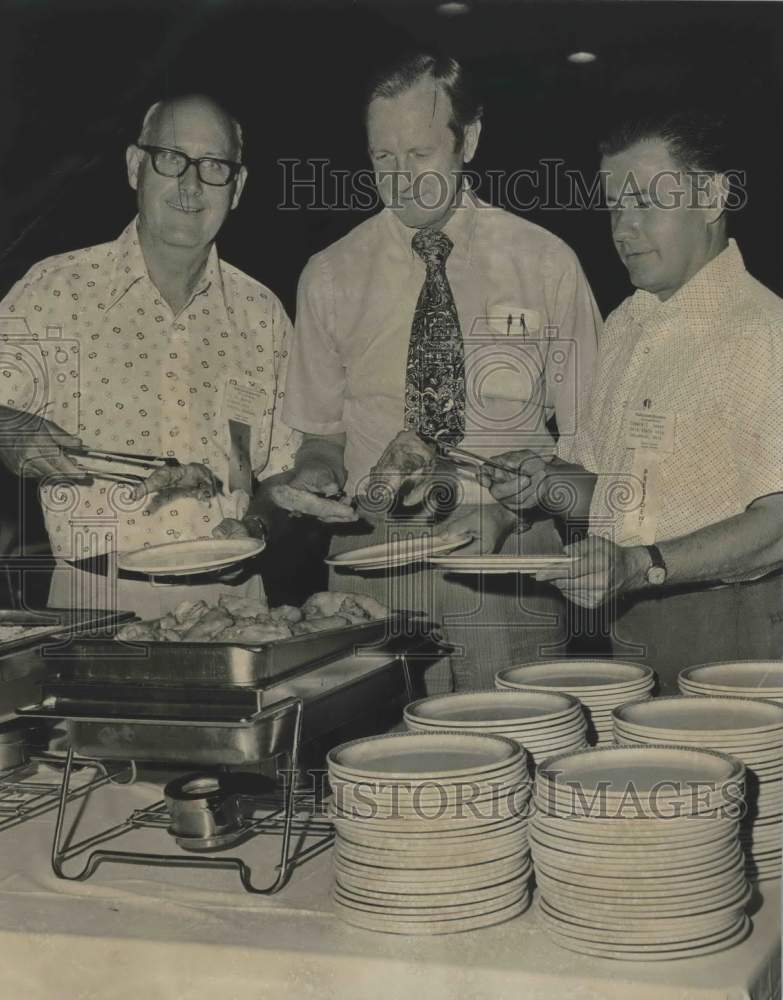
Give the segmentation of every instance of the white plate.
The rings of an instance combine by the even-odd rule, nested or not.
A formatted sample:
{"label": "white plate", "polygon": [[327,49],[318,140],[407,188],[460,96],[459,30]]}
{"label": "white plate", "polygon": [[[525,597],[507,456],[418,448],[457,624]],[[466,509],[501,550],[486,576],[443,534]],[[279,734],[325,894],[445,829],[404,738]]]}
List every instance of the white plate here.
{"label": "white plate", "polygon": [[257,555],[265,548],[265,542],[255,538],[204,539],[168,543],[117,554],[117,565],[121,569],[151,576],[174,576],[208,572],[227,567]]}
{"label": "white plate", "polygon": [[493,725],[515,722],[522,724],[560,718],[578,709],[577,701],[569,696],[553,693],[502,691],[485,691],[448,694],[421,699],[405,706],[405,718],[431,720],[440,724],[451,722],[461,725]]}
{"label": "white plate", "polygon": [[605,689],[595,694],[622,693],[653,681],[654,676],[649,666],[621,661],[574,659],[542,661],[536,663],[519,664],[501,671],[496,675],[496,681],[515,686],[538,686],[589,689],[596,686]]}
{"label": "white plate", "polygon": [[[661,782],[670,782],[682,789],[694,788],[692,782],[711,783],[710,791],[721,788],[724,783],[736,780],[743,770],[740,762],[713,751],[697,748],[652,745],[643,747],[618,747],[596,748],[559,755],[550,762],[553,775],[539,771],[537,781],[544,785],[553,784],[555,789],[567,793],[571,790],[568,785],[578,784],[581,789],[592,790],[600,783],[608,799],[624,798],[630,782],[639,796],[661,787]],[[673,791],[672,796],[660,794],[661,801],[668,801],[683,794]]]}
{"label": "white plate", "polygon": [[428,558],[430,563],[449,572],[466,573],[498,574],[505,573],[531,574],[542,570],[561,569],[567,572],[576,561],[575,557],[539,555],[514,555],[492,554],[468,556],[457,555],[453,555]]}
{"label": "white plate", "polygon": [[358,775],[359,779],[400,780],[420,781],[441,778],[458,778],[489,773],[523,759],[524,755],[514,742],[494,735],[452,734],[416,734],[399,733],[353,741],[335,748],[328,753],[327,760],[343,776]]}
{"label": "white plate", "polygon": [[780,733],[783,728],[783,707],[774,703],[767,703],[762,700],[725,697],[696,697],[672,696],[621,707],[615,710],[615,718],[632,729],[645,733],[652,729],[675,733],[680,730],[701,734],[718,740],[726,736],[751,736]]}
{"label": "white plate", "polygon": [[467,534],[453,535],[440,535],[402,538],[391,542],[360,548],[337,554],[324,560],[327,564],[340,567],[351,567],[368,569],[385,568],[394,568],[417,562],[428,560],[432,553],[447,552],[467,543],[472,539]]}
{"label": "white plate", "polygon": [[783,691],[783,660],[735,660],[690,666],[679,673],[679,680],[687,682],[692,682],[696,685],[715,689],[724,688],[730,693],[750,692],[752,696],[763,697],[764,690],[774,691],[778,697]]}

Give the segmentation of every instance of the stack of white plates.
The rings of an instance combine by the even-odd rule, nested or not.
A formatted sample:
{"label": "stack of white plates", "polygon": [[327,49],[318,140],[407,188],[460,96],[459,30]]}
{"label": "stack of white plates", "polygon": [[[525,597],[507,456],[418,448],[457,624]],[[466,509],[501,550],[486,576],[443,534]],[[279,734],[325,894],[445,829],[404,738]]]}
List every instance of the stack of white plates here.
{"label": "stack of white plates", "polygon": [[497,691],[467,692],[430,697],[409,704],[404,711],[404,719],[409,730],[415,732],[453,731],[496,734],[515,740],[529,753],[533,764],[554,754],[586,746],[586,721],[580,703],[569,695],[551,692],[502,690]]}
{"label": "stack of white plates", "polygon": [[575,697],[583,704],[588,720],[588,738],[598,745],[611,744],[613,737],[612,709],[627,702],[650,699],[656,676],[649,666],[614,660],[566,659],[518,665],[499,672],[495,677],[496,688],[548,691],[558,691]]}
{"label": "stack of white plates", "polygon": [[644,703],[625,705],[615,710],[615,741],[621,745],[670,743],[709,748],[739,757],[747,769],[746,786],[747,813],[740,826],[740,838],[746,851],[749,878],[756,881],[780,877],[783,846],[783,706],[770,701],[729,697],[667,697]]}
{"label": "stack of white plates", "polygon": [[732,696],[747,698],[760,698],[777,701],[783,704],[783,660],[737,660],[691,666],[681,671],[678,678],[680,691],[685,695]]}
{"label": "stack of white plates", "polygon": [[744,771],[741,761],[712,751],[677,747],[594,748],[551,758],[539,766],[535,788],[536,812],[530,824],[531,846],[539,891],[538,917],[559,945],[570,950],[599,957],[636,961],[667,960],[703,955],[728,948],[745,937],[750,927],[744,910],[750,894],[733,814]]}
{"label": "stack of white plates", "polygon": [[527,815],[531,788],[525,751],[516,743],[503,737],[457,733],[393,734],[350,742],[332,750],[327,757],[333,796],[331,811],[336,830],[334,906],[338,915],[348,923],[367,929],[402,934],[436,934],[470,930],[499,923],[524,912],[529,904],[529,881],[532,869],[527,838]]}

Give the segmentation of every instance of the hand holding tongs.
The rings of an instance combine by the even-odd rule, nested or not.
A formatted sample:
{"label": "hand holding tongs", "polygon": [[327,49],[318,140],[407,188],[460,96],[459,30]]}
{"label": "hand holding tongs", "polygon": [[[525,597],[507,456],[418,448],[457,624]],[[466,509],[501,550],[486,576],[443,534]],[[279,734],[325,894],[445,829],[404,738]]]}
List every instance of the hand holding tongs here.
{"label": "hand holding tongs", "polygon": [[442,437],[449,432],[441,429],[431,438],[423,439],[435,444],[438,454],[443,457],[474,466],[477,471],[484,467],[496,469],[505,472],[512,472],[516,470],[500,464],[485,457],[448,443]]}
{"label": "hand holding tongs", "polygon": [[[159,457],[91,449],[83,447],[62,449],[65,453],[78,459],[88,459],[87,463],[79,461],[80,465],[90,477],[136,486],[142,482],[153,472],[162,468],[180,466],[179,461],[173,457]],[[103,470],[89,467],[89,459],[107,463],[113,463],[139,469],[140,474],[143,470],[144,475],[131,472]]]}

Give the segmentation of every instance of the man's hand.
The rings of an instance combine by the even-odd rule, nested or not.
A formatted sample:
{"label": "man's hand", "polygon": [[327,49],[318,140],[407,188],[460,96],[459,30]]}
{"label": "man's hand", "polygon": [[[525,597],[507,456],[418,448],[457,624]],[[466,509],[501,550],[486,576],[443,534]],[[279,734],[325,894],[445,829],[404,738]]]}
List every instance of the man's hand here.
{"label": "man's hand", "polygon": [[83,445],[79,438],[69,434],[53,422],[39,417],[25,418],[23,425],[19,425],[19,417],[14,410],[14,423],[19,427],[16,431],[6,430],[0,418],[0,459],[7,469],[17,476],[34,479],[42,479],[50,477],[89,482],[89,477],[79,465],[63,453],[63,448],[79,448]]}
{"label": "man's hand", "polygon": [[132,498],[137,501],[155,493],[175,491],[178,496],[189,496],[204,501],[219,493],[220,484],[213,472],[204,465],[196,463],[188,463],[183,465],[167,466],[156,470],[133,489]]}
{"label": "man's hand", "polygon": [[330,497],[341,493],[342,485],[338,482],[334,469],[326,462],[322,462],[315,459],[310,459],[296,465],[293,476],[287,484],[293,488],[299,489],[325,497]]}
{"label": "man's hand", "polygon": [[492,465],[483,465],[476,475],[480,484],[488,489],[493,498],[511,511],[516,513],[541,505],[544,498],[544,486],[549,468],[549,462],[539,454],[529,450],[520,450],[503,453],[490,459]]}
{"label": "man's hand", "polygon": [[232,518],[225,518],[211,532],[213,538],[226,539],[244,537],[251,537],[247,527],[239,520]]}
{"label": "man's hand", "polygon": [[449,534],[465,534],[473,538],[471,542],[455,551],[454,555],[483,555],[498,552],[517,524],[517,518],[499,504],[494,503],[472,506],[466,510],[459,510],[443,522],[439,530]]}
{"label": "man's hand", "polygon": [[650,563],[649,555],[643,546],[619,546],[600,536],[590,535],[585,539],[565,548],[564,554],[578,559],[565,577],[561,568],[536,573],[536,580],[550,582],[560,590],[570,602],[587,608],[596,608],[608,600],[632,590],[644,587],[646,583],[646,571]]}

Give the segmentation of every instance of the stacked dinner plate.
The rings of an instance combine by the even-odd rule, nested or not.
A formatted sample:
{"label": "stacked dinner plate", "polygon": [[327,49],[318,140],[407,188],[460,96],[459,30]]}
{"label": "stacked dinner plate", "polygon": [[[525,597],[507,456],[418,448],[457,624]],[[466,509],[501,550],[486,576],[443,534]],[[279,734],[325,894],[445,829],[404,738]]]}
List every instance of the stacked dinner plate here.
{"label": "stacked dinner plate", "polygon": [[706,747],[739,757],[747,769],[746,786],[747,813],[740,826],[740,837],[746,852],[749,878],[756,880],[780,877],[783,846],[783,706],[771,701],[730,697],[667,697],[643,703],[625,705],[615,710],[615,740],[618,744],[633,745],[676,742],[683,745]]}
{"label": "stacked dinner plate", "polygon": [[404,711],[404,719],[409,730],[415,732],[453,731],[497,734],[515,740],[525,748],[533,763],[557,753],[586,747],[586,721],[580,703],[569,695],[551,692],[502,690],[498,691],[467,692],[430,697],[409,704]]}
{"label": "stacked dinner plate", "polygon": [[744,769],[740,760],[713,751],[669,746],[594,748],[556,756],[539,765],[535,786],[536,811],[530,825],[530,840],[539,891],[538,914],[543,924],[560,946],[587,955],[633,961],[667,960],[702,955],[727,948],[744,938],[750,927],[744,909],[750,895],[735,817],[738,795],[740,804]]}
{"label": "stacked dinner plate", "polygon": [[558,691],[575,697],[583,704],[588,720],[588,738],[598,745],[611,744],[613,737],[612,709],[627,702],[649,699],[655,682],[655,675],[649,666],[614,660],[580,659],[565,659],[518,665],[499,672],[495,677],[496,688],[548,691]]}
{"label": "stacked dinner plate", "polygon": [[736,660],[692,666],[680,672],[678,680],[681,694],[706,696],[733,696],[747,698],[761,698],[783,703],[783,660]]}
{"label": "stacked dinner plate", "polygon": [[532,869],[527,838],[527,813],[531,788],[525,751],[514,741],[492,735],[434,732],[430,734],[400,733],[345,743],[328,754],[329,778],[333,794],[331,812],[336,831],[334,859],[334,903],[337,914],[348,923],[367,929],[402,934],[436,934],[470,930],[502,922],[523,912],[529,905],[529,880]]}

